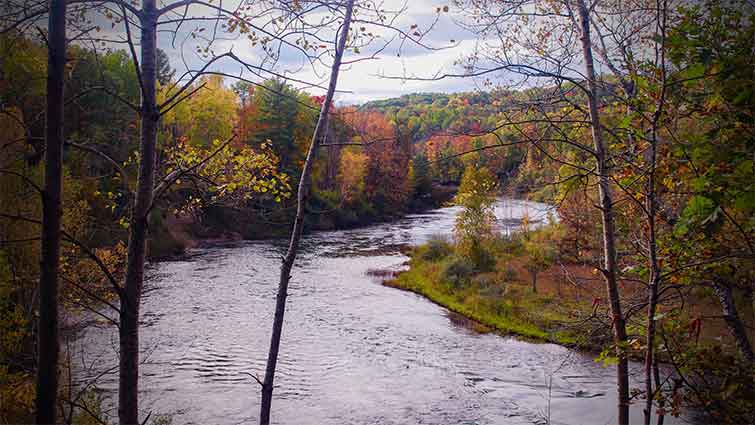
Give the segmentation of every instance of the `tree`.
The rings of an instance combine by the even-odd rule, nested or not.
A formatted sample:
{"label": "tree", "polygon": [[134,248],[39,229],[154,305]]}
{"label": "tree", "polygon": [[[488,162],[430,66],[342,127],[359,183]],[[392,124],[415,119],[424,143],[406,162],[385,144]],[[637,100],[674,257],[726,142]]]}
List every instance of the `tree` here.
{"label": "tree", "polygon": [[435,177],[439,180],[441,184],[458,184],[462,178],[465,167],[461,157],[463,153],[469,151],[470,145],[470,140],[467,136],[441,135],[432,138],[426,142],[426,147],[428,159],[432,162]]}
{"label": "tree", "polygon": [[618,283],[618,273],[616,247],[616,235],[614,211],[614,207],[606,145],[603,138],[603,128],[599,111],[599,92],[592,53],[592,44],[590,32],[590,19],[589,10],[584,0],[577,0],[577,12],[581,29],[582,58],[584,62],[588,86],[587,99],[596,167],[596,171],[598,178],[598,191],[602,221],[604,270],[602,270],[606,284],[611,310],[618,361],[617,366],[618,408],[618,424],[623,425],[629,425],[629,401],[628,362],[624,346],[627,340],[625,318],[622,312]]}
{"label": "tree", "polygon": [[314,122],[312,115],[316,108],[310,104],[309,99],[285,81],[278,79],[271,79],[266,81],[251,93],[242,110],[241,120],[245,129],[244,140],[254,146],[270,141],[275,151],[281,160],[280,169],[297,181],[306,156],[307,147],[304,142],[312,130]]}
{"label": "tree", "polygon": [[430,172],[430,164],[427,157],[424,152],[419,152],[412,161],[411,166],[412,173],[411,176],[411,184],[413,192],[413,196],[416,200],[422,198],[430,194],[432,190],[432,180]]}
{"label": "tree", "polygon": [[290,274],[297,254],[304,224],[304,209],[309,190],[309,179],[314,160],[315,153],[327,127],[329,114],[336,88],[342,59],[346,46],[347,37],[349,33],[354,5],[354,0],[348,0],[345,8],[337,44],[335,50],[328,88],[302,171],[297,194],[297,211],[292,231],[288,250],[282,264],[276,303],[271,340],[264,381],[261,382],[262,394],[260,413],[260,425],[269,425],[275,374],[281,336]]}
{"label": "tree", "polygon": [[341,196],[346,203],[352,204],[364,199],[365,193],[365,179],[367,172],[367,166],[369,158],[363,153],[355,150],[345,149],[341,155],[338,179]]}
{"label": "tree", "polygon": [[169,84],[175,75],[176,70],[171,67],[168,55],[164,50],[158,48],[156,54],[157,80],[161,86],[165,86]]}
{"label": "tree", "polygon": [[369,158],[365,180],[365,190],[370,203],[383,215],[391,215],[401,212],[406,206],[410,193],[408,174],[410,157],[407,150],[409,141],[397,134],[395,126],[382,114],[374,112],[356,114],[354,118],[354,125],[363,140],[373,140],[365,145],[365,152]]}
{"label": "tree", "polygon": [[669,58],[680,70],[677,79],[686,81],[674,94],[684,100],[692,114],[687,122],[695,122],[695,127],[668,129],[669,135],[675,142],[671,155],[675,162],[681,162],[684,166],[673,171],[680,174],[678,186],[670,188],[673,192],[686,191],[692,195],[684,200],[679,219],[673,228],[675,265],[702,263],[707,265],[695,269],[714,290],[729,328],[743,357],[753,362],[753,348],[744,330],[745,326],[735,309],[733,293],[738,292],[752,305],[752,290],[751,261],[746,258],[753,255],[753,214],[755,207],[752,185],[754,172],[750,153],[753,141],[752,106],[754,101],[752,71],[755,55],[751,48],[755,25],[752,4],[737,1],[724,4],[710,3],[685,9],[680,20],[669,36]]}
{"label": "tree", "polygon": [[45,175],[44,179],[41,242],[41,264],[39,289],[38,364],[36,390],[36,423],[41,424],[56,423],[58,384],[58,358],[60,349],[58,331],[58,294],[60,259],[63,167],[64,81],[66,58],[66,0],[51,0],[50,7],[48,29],[48,53],[45,152]]}
{"label": "tree", "polygon": [[[539,273],[546,270],[552,266],[555,260],[555,252],[552,246],[546,241],[542,241],[535,238],[528,238],[524,244],[524,248],[526,255],[526,262],[525,267],[530,274],[532,291],[533,293],[537,293],[537,278]],[[558,289],[560,296],[560,286]]]}
{"label": "tree", "polygon": [[478,168],[470,166],[465,169],[459,190],[454,199],[454,203],[462,207],[462,211],[457,215],[454,230],[458,253],[463,257],[468,259],[479,268],[483,269],[488,268],[492,265],[483,245],[493,234],[495,222],[494,206],[497,183],[494,176],[485,168]]}
{"label": "tree", "polygon": [[[238,102],[238,98],[234,92],[224,86],[224,77],[216,75],[208,75],[197,80],[191,90],[197,90],[193,95],[164,115],[161,121],[162,127],[169,129],[170,133],[164,135],[163,139],[174,138],[179,135],[187,138],[190,143],[195,146],[209,147],[213,140],[225,140],[231,137],[236,126],[236,114]],[[161,92],[161,98],[167,97]]]}

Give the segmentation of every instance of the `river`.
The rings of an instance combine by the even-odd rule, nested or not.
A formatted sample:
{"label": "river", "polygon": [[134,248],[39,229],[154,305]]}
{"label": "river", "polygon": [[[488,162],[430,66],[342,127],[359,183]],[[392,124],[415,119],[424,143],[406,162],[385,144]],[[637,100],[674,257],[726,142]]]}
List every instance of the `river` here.
{"label": "river", "polygon": [[[532,343],[493,334],[480,334],[464,326],[446,310],[412,293],[385,287],[368,270],[399,269],[408,258],[398,250],[404,245],[421,243],[434,234],[450,234],[457,208],[445,208],[391,222],[352,230],[315,233],[305,236],[292,276],[273,403],[273,422],[279,424],[546,424],[599,424],[615,423],[615,371],[593,361],[594,356],[551,344]],[[235,243],[192,251],[183,259],[150,265],[142,311],[141,343],[145,362],[142,367],[141,398],[144,411],[172,415],[174,424],[219,424],[256,423],[259,404],[259,385],[245,373],[263,375],[269,341],[279,268],[286,242],[275,240]],[[117,334],[112,328],[92,326],[77,340],[87,360],[113,366],[117,350]],[[519,220],[525,213],[534,221],[546,219],[547,205],[503,199],[495,207],[504,231],[515,231]],[[117,373],[101,377],[98,384],[107,398],[117,387]],[[633,423],[642,420],[640,405],[632,407]],[[639,376],[639,365],[633,363],[631,371]],[[87,375],[79,365],[79,376]]]}

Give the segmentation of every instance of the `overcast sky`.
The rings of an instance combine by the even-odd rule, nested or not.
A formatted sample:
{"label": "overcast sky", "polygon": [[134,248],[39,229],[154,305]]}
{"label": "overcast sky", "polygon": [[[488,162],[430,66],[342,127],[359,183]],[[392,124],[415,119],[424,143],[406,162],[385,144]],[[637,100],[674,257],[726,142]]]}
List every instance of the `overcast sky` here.
{"label": "overcast sky", "polygon": [[[470,33],[462,29],[455,21],[456,17],[451,8],[450,13],[441,13],[439,19],[433,28],[423,39],[423,43],[439,50],[430,50],[406,42],[401,48],[396,41],[376,59],[357,63],[344,68],[339,80],[339,89],[352,93],[339,95],[339,101],[355,103],[371,100],[389,98],[415,92],[449,92],[468,91],[475,88],[475,81],[468,79],[447,79],[435,81],[388,80],[380,76],[410,76],[427,77],[446,72],[461,72],[460,66],[453,64],[474,49],[475,37]],[[406,6],[406,12],[401,15],[397,22],[398,27],[408,32],[412,25],[418,25],[420,30],[426,30],[436,18],[436,8],[451,5],[448,0],[412,0]],[[398,8],[404,5],[403,0],[387,0],[386,9],[391,7]]]}
{"label": "overcast sky", "polygon": [[[476,41],[474,36],[456,24],[459,17],[449,0],[385,0],[382,6],[386,11],[403,10],[394,22],[394,26],[409,33],[419,30],[425,33],[436,19],[434,28],[424,36],[422,42],[435,49],[429,49],[407,42],[402,45],[397,39],[374,59],[366,60],[342,67],[338,85],[339,92],[336,97],[337,103],[360,103],[371,100],[388,98],[416,92],[454,92],[474,90],[479,83],[471,79],[446,79],[438,81],[410,81],[385,79],[381,76],[405,76],[431,77],[438,73],[461,72],[461,68],[453,63],[473,51]],[[275,70],[300,80],[327,86],[327,69],[322,66],[315,70],[297,52],[284,49]],[[172,47],[172,37],[168,34],[162,34],[157,42],[169,55],[172,65],[179,70],[179,75],[185,68],[184,63],[195,70],[203,61],[189,48]],[[218,54],[231,50],[238,56],[252,63],[259,63],[260,53],[245,39],[215,41],[212,49]],[[367,56],[385,42],[376,42],[358,54],[351,51],[344,57],[345,61]],[[215,69],[229,74],[240,75],[242,68],[237,64],[225,61]],[[383,41],[395,35],[394,31],[367,26],[369,31],[381,34]],[[180,39],[187,36],[191,25],[182,25]],[[323,90],[316,88],[305,88],[313,95],[323,94]],[[260,77],[244,72],[244,76],[254,81],[260,81]],[[439,14],[435,11],[448,5],[450,12]],[[357,29],[364,24],[357,24],[351,29]],[[296,86],[303,88],[303,84],[292,82]],[[195,11],[197,15],[207,11]]]}
{"label": "overcast sky", "polygon": [[[383,99],[419,92],[437,92],[452,93],[486,88],[483,80],[470,78],[450,78],[428,81],[400,77],[430,78],[447,73],[465,74],[461,63],[478,49],[487,53],[501,42],[489,39],[487,44],[462,26],[459,22],[475,22],[466,19],[450,0],[360,0],[363,7],[367,1],[384,10],[391,23],[390,29],[370,24],[372,9],[361,8],[351,31],[378,34],[381,38],[359,51],[347,50],[344,62],[358,61],[342,66],[335,102],[342,104],[357,104],[372,100]],[[218,14],[213,8],[194,4],[184,17],[184,9],[175,9],[161,17],[157,45],[166,52],[179,77],[184,81],[203,67],[211,58],[232,52],[245,62],[267,71],[262,72],[246,69],[239,62],[227,57],[213,63],[209,70],[259,83],[274,76],[285,76],[289,83],[313,95],[322,95],[327,85],[335,37],[335,25],[331,23],[318,30],[316,37],[308,36],[307,40],[312,44],[324,43],[329,45],[330,52],[319,65],[312,66],[299,47],[290,47],[301,37],[299,32],[287,25],[285,30],[276,29],[279,23],[271,24],[270,17],[265,15],[268,2],[253,1],[245,4],[261,9],[245,11],[258,31],[287,32],[285,39],[289,46],[279,43],[274,66],[267,62],[259,44],[253,45],[243,33],[226,31],[211,19]],[[94,17],[103,29],[97,36],[121,42],[110,44],[110,48],[125,49],[125,27],[101,16]],[[527,85],[532,82],[520,74],[510,73],[490,75],[492,84],[510,87]],[[581,66],[567,55],[571,68],[560,68],[563,58],[559,59],[558,72],[579,77]],[[332,11],[302,14],[309,23],[328,21]],[[398,37],[395,29],[407,33],[422,32],[421,45]],[[223,0],[222,7],[233,11],[243,0]],[[197,54],[197,48],[207,47],[209,41],[211,50],[208,55]],[[178,0],[160,0],[161,6],[173,4]],[[553,67],[553,63],[535,63],[536,66]],[[386,39],[394,42],[383,49]],[[233,83],[232,78],[226,78],[227,85]],[[136,51],[140,47],[136,36]],[[482,69],[479,61],[476,71]],[[202,27],[204,32],[195,32]]]}

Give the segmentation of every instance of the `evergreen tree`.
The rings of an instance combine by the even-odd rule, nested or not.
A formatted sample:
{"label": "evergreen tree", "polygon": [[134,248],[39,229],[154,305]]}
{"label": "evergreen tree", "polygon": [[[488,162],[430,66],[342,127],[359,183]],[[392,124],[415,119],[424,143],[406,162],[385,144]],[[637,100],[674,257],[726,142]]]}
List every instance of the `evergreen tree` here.
{"label": "evergreen tree", "polygon": [[251,101],[256,112],[254,128],[246,142],[256,146],[269,140],[272,144],[273,149],[280,159],[280,170],[292,177],[294,181],[298,181],[302,164],[306,156],[305,135],[310,134],[313,123],[312,117],[314,109],[306,107],[310,100],[284,81],[272,79],[266,81],[260,89],[255,90]]}
{"label": "evergreen tree", "polygon": [[168,55],[161,49],[158,48],[156,57],[157,77],[158,82],[162,85],[167,85],[171,81],[174,76],[176,71],[171,68]]}

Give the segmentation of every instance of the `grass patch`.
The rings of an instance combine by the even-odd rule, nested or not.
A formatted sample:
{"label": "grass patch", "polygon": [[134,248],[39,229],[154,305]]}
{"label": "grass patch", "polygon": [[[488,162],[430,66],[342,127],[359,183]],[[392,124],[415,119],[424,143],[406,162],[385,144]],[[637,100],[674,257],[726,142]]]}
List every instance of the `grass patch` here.
{"label": "grass patch", "polygon": [[417,247],[411,254],[410,269],[387,281],[385,285],[417,293],[448,309],[502,333],[516,335],[534,340],[551,342],[571,346],[589,347],[582,337],[586,333],[573,326],[580,316],[589,314],[591,305],[546,293],[533,293],[529,285],[527,275],[517,271],[511,265],[521,254],[513,242],[497,241],[491,250],[498,261],[492,270],[466,270],[462,273],[449,273],[459,267],[459,259],[453,255],[437,255],[437,242]]}

